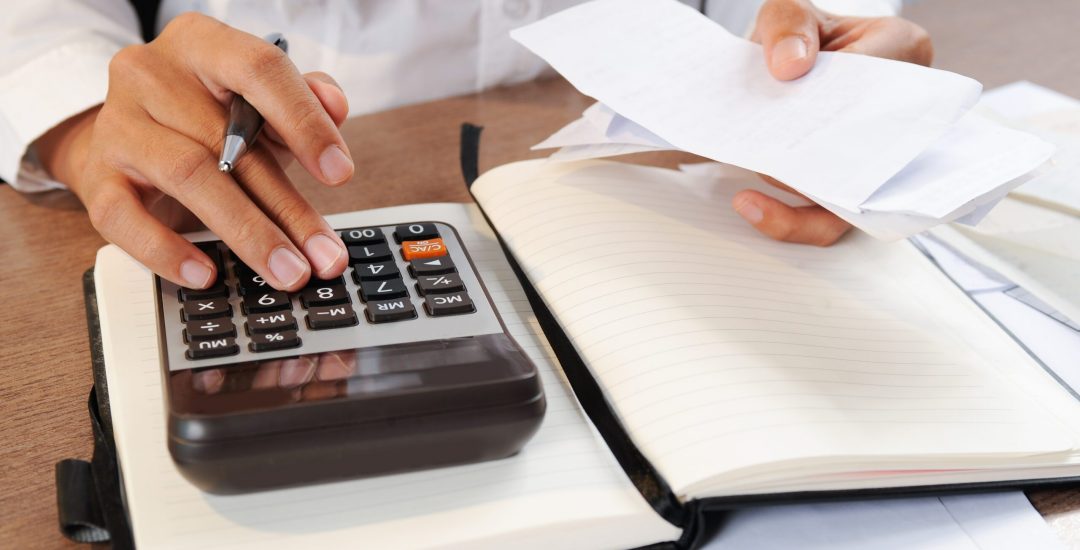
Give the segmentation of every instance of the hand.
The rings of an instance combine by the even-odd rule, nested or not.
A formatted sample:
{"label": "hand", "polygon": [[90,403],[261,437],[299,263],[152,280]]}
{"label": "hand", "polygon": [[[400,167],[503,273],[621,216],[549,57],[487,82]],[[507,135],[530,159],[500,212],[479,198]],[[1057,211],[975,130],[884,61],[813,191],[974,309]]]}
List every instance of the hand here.
{"label": "hand", "polygon": [[[899,60],[929,66],[934,52],[926,30],[913,23],[897,17],[870,18],[840,17],[820,11],[807,0],[767,0],[759,12],[752,39],[763,44],[764,54],[771,74],[780,80],[794,80],[812,70],[818,51],[842,51]],[[792,207],[756,191],[743,190],[733,198],[733,206],[739,214],[761,232],[777,240],[822,246],[832,245],[850,229],[850,225],[821,206]],[[791,191],[786,185],[766,176],[761,176],[768,182],[778,187]]]}
{"label": "hand", "polygon": [[[341,185],[351,177],[355,167],[338,127],[348,115],[347,99],[332,78],[320,73],[301,75],[283,52],[267,42],[202,15],[186,14],[175,18],[152,43],[122,49],[110,63],[109,88],[105,104],[55,128],[35,143],[46,169],[80,196],[97,231],[164,278],[189,288],[206,288],[218,275],[210,259],[175,231],[194,216],[221,237],[241,259],[276,289],[295,291],[304,285],[313,272],[323,279],[339,276],[347,266],[347,251],[337,234],[289,182],[282,168],[293,156],[317,179],[327,185]],[[232,94],[241,93],[267,120],[265,132],[229,175],[216,168]]]}

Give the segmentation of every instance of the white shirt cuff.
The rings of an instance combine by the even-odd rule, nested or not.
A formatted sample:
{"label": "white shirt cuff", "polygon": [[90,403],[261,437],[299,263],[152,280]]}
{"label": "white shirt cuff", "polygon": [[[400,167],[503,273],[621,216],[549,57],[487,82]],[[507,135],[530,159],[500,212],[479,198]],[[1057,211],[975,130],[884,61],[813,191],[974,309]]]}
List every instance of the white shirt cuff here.
{"label": "white shirt cuff", "polygon": [[103,102],[107,91],[109,62],[121,46],[111,40],[73,42],[62,45],[24,64],[12,72],[0,76],[0,177],[17,189],[24,191],[34,191],[58,188],[58,184],[49,179],[33,156],[27,154],[32,143],[51,128],[71,117]]}
{"label": "white shirt cuff", "polygon": [[902,0],[812,0],[814,5],[824,11],[836,15],[860,17],[885,17],[898,15],[902,4]]}

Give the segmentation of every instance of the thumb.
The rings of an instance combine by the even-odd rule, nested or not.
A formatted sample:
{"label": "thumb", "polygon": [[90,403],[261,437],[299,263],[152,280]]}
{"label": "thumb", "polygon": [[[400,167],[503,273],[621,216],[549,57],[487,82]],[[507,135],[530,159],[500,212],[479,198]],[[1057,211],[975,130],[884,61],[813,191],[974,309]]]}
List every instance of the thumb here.
{"label": "thumb", "polygon": [[792,80],[803,76],[813,67],[819,47],[818,16],[812,5],[807,0],[767,0],[762,6],[758,14],[754,34],[755,39],[762,43],[767,63],[771,74],[779,80]]}

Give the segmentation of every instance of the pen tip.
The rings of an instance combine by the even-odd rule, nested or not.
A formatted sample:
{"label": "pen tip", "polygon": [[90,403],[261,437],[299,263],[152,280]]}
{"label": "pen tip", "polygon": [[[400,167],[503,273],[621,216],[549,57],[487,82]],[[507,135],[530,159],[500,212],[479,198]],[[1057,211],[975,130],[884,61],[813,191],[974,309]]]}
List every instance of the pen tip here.
{"label": "pen tip", "polygon": [[231,163],[227,161],[220,161],[218,167],[219,171],[227,173],[231,171],[233,167]]}

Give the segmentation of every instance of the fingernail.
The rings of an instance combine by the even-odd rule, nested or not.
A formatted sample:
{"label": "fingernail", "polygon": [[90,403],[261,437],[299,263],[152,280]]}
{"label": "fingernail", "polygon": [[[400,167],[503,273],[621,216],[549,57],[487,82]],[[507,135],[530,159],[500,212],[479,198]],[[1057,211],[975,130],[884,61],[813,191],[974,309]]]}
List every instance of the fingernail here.
{"label": "fingernail", "polygon": [[334,239],[324,234],[316,234],[308,239],[304,246],[304,253],[311,263],[316,273],[320,275],[335,265],[338,259],[346,253],[342,244]]}
{"label": "fingernail", "polygon": [[213,273],[212,269],[202,262],[195,260],[184,260],[180,267],[180,275],[188,288],[201,289],[206,287],[210,284]]}
{"label": "fingernail", "polygon": [[354,167],[353,163],[337,145],[331,145],[324,150],[319,158],[319,164],[325,180],[330,183],[341,183],[348,179],[352,174]]}
{"label": "fingernail", "polygon": [[798,60],[806,57],[808,53],[806,42],[801,37],[793,35],[785,38],[774,45],[772,52],[772,62],[773,66],[778,66],[783,65],[789,62]]}
{"label": "fingernail", "polygon": [[307,383],[311,378],[314,372],[315,365],[315,361],[306,356],[302,356],[285,360],[281,366],[279,382],[282,387],[289,388],[293,388]]}
{"label": "fingernail", "polygon": [[286,247],[279,247],[272,252],[269,259],[268,266],[272,274],[283,286],[287,287],[291,286],[300,280],[305,274],[307,270],[307,263]]}
{"label": "fingernail", "polygon": [[755,204],[751,200],[746,200],[736,207],[737,213],[747,221],[750,223],[755,225],[761,222],[763,218],[763,211]]}

